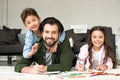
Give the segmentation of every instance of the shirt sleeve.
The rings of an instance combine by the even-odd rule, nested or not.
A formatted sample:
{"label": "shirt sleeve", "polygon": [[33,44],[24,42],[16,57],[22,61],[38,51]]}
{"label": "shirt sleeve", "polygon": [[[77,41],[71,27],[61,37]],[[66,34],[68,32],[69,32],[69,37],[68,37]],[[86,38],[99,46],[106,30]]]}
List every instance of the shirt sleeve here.
{"label": "shirt sleeve", "polygon": [[80,53],[79,51],[77,62],[76,60],[76,65],[80,64],[84,64],[86,59],[88,56],[88,45],[84,44],[86,45],[83,45],[80,49]]}
{"label": "shirt sleeve", "polygon": [[113,68],[113,64],[111,58],[108,57],[108,59],[105,65],[109,66],[108,67],[108,69],[112,69]]}
{"label": "shirt sleeve", "polygon": [[26,34],[25,43],[23,50],[23,57],[26,58],[31,58],[28,56],[28,52],[30,52],[32,47],[35,42],[37,42],[37,40],[33,32],[29,30],[28,30]]}
{"label": "shirt sleeve", "polygon": [[66,34],[65,35],[65,31],[63,31],[60,36],[59,39],[60,42],[63,42],[65,38]]}

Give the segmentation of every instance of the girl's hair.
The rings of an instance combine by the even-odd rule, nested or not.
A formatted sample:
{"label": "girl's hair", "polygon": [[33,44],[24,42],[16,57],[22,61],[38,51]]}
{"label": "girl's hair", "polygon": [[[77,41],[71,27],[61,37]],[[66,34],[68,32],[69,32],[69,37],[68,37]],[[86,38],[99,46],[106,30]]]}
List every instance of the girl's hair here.
{"label": "girl's hair", "polygon": [[90,30],[89,34],[88,39],[87,43],[88,41],[88,46],[89,46],[88,48],[89,56],[90,67],[89,65],[90,70],[92,67],[92,48],[93,46],[91,38],[93,31],[101,31],[104,35],[104,44],[105,56],[103,62],[103,64],[107,62],[108,57],[110,57],[112,60],[113,64],[113,68],[115,68],[116,64],[116,60],[113,52],[112,49],[111,45],[109,43],[108,39],[106,35],[106,31],[104,27],[105,26],[95,26]]}
{"label": "girl's hair", "polygon": [[21,16],[21,18],[24,24],[25,22],[25,20],[27,16],[31,16],[32,15],[37,17],[38,19],[39,17],[35,9],[31,8],[26,8],[22,11]]}

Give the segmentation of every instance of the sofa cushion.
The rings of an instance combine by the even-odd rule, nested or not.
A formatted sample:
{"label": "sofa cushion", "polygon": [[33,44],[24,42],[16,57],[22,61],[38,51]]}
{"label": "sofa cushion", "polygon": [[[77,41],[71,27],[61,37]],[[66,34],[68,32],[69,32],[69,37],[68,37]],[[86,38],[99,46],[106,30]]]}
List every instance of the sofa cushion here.
{"label": "sofa cushion", "polygon": [[[79,36],[82,34],[80,33],[81,34],[76,33],[78,34],[74,33],[73,29],[69,29],[71,30],[66,30],[66,37],[68,38],[72,38],[74,42],[75,41],[79,41],[77,40],[82,41],[83,41],[84,37],[83,39],[84,36]],[[83,33],[83,35],[84,35],[84,34]]]}
{"label": "sofa cushion", "polygon": [[17,36],[21,31],[21,29],[11,29],[5,26],[2,27],[4,28],[0,30],[0,35],[1,33],[0,38],[0,45],[11,44],[15,44],[19,42],[18,40],[18,36]]}
{"label": "sofa cushion", "polygon": [[22,54],[23,49],[23,45],[19,43],[17,44],[13,44],[9,45],[5,44],[7,45],[0,45],[0,55],[13,55]]}
{"label": "sofa cushion", "polygon": [[74,43],[73,46],[73,52],[77,54],[78,52],[79,54],[80,48],[81,46],[86,43],[87,39],[87,33],[74,33],[73,29],[69,29],[71,30],[66,30],[66,37],[69,38],[67,39],[72,38]]}
{"label": "sofa cushion", "polygon": [[3,30],[6,31],[13,31],[15,34],[16,35],[21,33],[21,29],[11,29],[6,26],[3,25]]}
{"label": "sofa cushion", "polygon": [[80,47],[81,47],[85,44],[87,40],[87,36],[89,36],[85,33],[79,33],[78,35],[78,33],[74,35],[74,48],[73,49],[75,53],[79,53],[80,49]]}

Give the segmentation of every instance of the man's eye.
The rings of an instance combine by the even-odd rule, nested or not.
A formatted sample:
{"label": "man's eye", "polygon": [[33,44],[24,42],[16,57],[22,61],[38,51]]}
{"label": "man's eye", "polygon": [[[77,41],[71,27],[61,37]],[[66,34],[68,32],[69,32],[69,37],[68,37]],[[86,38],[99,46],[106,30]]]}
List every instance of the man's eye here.
{"label": "man's eye", "polygon": [[54,34],[57,34],[56,30],[55,32],[51,32]]}
{"label": "man's eye", "polygon": [[45,33],[50,33],[47,31],[45,31]]}

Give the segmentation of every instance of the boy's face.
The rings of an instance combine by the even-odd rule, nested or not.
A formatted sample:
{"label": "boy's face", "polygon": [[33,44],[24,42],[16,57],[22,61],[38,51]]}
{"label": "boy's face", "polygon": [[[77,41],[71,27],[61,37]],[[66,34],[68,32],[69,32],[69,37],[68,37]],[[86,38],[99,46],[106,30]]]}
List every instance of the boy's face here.
{"label": "boy's face", "polygon": [[31,15],[29,16],[27,16],[25,20],[25,24],[26,28],[33,31],[37,31],[39,29],[40,19],[38,17]]}
{"label": "boy's face", "polygon": [[56,24],[51,25],[49,24],[45,24],[43,31],[42,35],[43,33],[43,38],[47,46],[50,47],[54,46],[57,41],[58,41],[59,35],[58,28]]}

